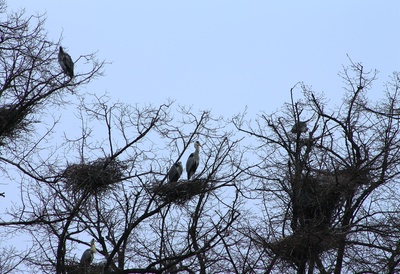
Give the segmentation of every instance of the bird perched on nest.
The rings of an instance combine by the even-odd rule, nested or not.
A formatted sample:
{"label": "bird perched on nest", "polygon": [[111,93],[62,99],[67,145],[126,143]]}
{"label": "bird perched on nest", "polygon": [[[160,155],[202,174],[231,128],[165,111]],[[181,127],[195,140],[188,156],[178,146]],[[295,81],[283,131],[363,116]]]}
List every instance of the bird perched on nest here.
{"label": "bird perched on nest", "polygon": [[308,131],[308,129],[307,125],[305,121],[299,121],[294,125],[293,126],[291,130],[292,133],[304,133]]}
{"label": "bird perched on nest", "polygon": [[193,153],[191,153],[187,160],[186,165],[187,177],[189,181],[192,176],[193,176],[199,164],[199,147],[203,147],[202,146],[199,142],[200,141],[196,141],[194,144],[195,150]]}
{"label": "bird perched on nest", "polygon": [[85,250],[82,255],[80,262],[80,266],[85,268],[85,272],[86,274],[86,269],[90,266],[94,258],[94,253],[96,253],[95,242],[95,241],[93,238],[91,242],[91,246],[90,248]]}
{"label": "bird perched on nest", "polygon": [[59,50],[58,57],[58,61],[64,73],[70,77],[71,78],[73,78],[74,74],[74,64],[71,57],[68,53],[64,52],[63,48],[60,45]]}
{"label": "bird perched on nest", "polygon": [[183,169],[182,164],[179,160],[178,162],[174,163],[170,169],[168,173],[169,182],[177,182],[183,172]]}

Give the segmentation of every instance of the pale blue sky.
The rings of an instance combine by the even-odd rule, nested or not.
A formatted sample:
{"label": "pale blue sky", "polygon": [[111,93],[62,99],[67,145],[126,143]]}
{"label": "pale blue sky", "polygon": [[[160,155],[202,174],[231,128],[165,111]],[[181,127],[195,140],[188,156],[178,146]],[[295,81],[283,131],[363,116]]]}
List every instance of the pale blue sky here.
{"label": "pale blue sky", "polygon": [[[215,114],[229,116],[242,110],[247,105],[251,113],[257,113],[261,110],[269,112],[281,106],[283,102],[289,100],[289,89],[299,81],[303,81],[318,91],[324,91],[329,98],[341,97],[343,83],[337,75],[344,65],[349,65],[346,53],[356,62],[362,62],[366,69],[378,69],[380,80],[385,81],[391,72],[399,69],[399,53],[400,1],[387,1],[182,1],[70,1],[64,2],[45,0],[39,1],[8,0],[9,10],[25,7],[28,14],[46,12],[48,17],[46,26],[50,38],[56,39],[63,33],[63,45],[75,60],[80,54],[98,51],[98,57],[113,63],[105,68],[106,75],[87,87],[88,91],[100,94],[107,91],[115,100],[119,99],[132,104],[154,103],[161,104],[167,97],[185,105],[193,105],[195,110],[212,109]],[[374,91],[381,93],[383,89],[381,81]],[[76,71],[81,66],[77,62]]]}
{"label": "pale blue sky", "polygon": [[[374,98],[383,96],[383,83],[392,72],[400,69],[399,37],[400,23],[400,1],[395,0],[389,1],[236,1],[100,1],[8,0],[8,11],[26,8],[26,14],[47,12],[46,28],[50,39],[57,40],[62,32],[64,47],[75,61],[79,55],[98,51],[98,57],[113,63],[105,67],[105,77],[96,80],[86,87],[84,91],[101,94],[108,92],[114,101],[120,100],[132,104],[162,104],[169,98],[182,105],[193,105],[194,110],[212,110],[213,114],[228,117],[241,111],[248,105],[250,118],[261,111],[272,112],[290,99],[288,90],[301,80],[317,91],[322,91],[334,102],[342,98],[343,81],[337,76],[343,65],[349,65],[347,54],[356,62],[362,62],[366,69],[378,69],[380,79],[372,93]],[[83,67],[80,61],[75,66],[77,72]],[[6,198],[1,198],[7,203],[13,196],[7,194]]]}

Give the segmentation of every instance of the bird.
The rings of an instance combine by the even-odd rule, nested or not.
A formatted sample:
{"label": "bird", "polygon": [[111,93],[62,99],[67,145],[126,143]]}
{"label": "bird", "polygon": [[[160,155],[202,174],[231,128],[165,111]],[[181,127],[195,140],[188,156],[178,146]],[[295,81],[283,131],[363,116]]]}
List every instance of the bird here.
{"label": "bird", "polygon": [[94,253],[96,253],[97,252],[95,246],[95,241],[93,238],[91,242],[91,246],[90,248],[85,250],[82,255],[80,262],[80,266],[85,268],[85,273],[86,271],[86,270],[90,265],[92,262],[94,258]]}
{"label": "bird", "polygon": [[308,128],[306,122],[302,121],[298,121],[295,125],[294,124],[291,130],[292,133],[304,133],[308,131]]}
{"label": "bird", "polygon": [[182,163],[179,161],[175,163],[174,163],[170,169],[168,173],[169,182],[177,182],[181,175],[183,171]]}
{"label": "bird", "polygon": [[59,50],[58,57],[58,61],[64,73],[70,77],[71,78],[73,78],[74,74],[74,64],[72,60],[70,55],[68,53],[64,52],[63,48],[60,45]]}
{"label": "bird", "polygon": [[192,177],[196,170],[199,164],[199,147],[203,147],[202,146],[199,142],[200,141],[196,141],[194,144],[195,150],[193,153],[191,153],[187,160],[186,165],[187,177],[189,181],[191,177]]}

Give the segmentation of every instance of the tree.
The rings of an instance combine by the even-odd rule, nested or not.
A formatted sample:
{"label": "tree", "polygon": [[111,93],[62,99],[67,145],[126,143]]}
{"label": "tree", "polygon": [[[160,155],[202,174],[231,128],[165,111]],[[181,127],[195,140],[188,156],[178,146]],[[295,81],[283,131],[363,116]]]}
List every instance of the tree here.
{"label": "tree", "polygon": [[[251,175],[259,179],[255,190],[260,196],[264,204],[265,219],[246,234],[261,253],[269,256],[267,272],[278,271],[291,271],[295,269],[297,273],[314,273],[317,268],[320,273],[340,273],[344,272],[365,273],[395,273],[398,268],[398,226],[393,218],[398,212],[397,191],[388,192],[398,181],[399,145],[398,83],[399,76],[396,72],[387,86],[386,98],[374,104],[367,99],[367,93],[376,77],[376,71],[366,72],[361,63],[352,63],[341,75],[348,88],[342,104],[331,111],[323,97],[302,84],[303,99],[294,100],[298,90],[291,89],[291,103],[284,106],[283,111],[271,115],[261,114],[255,129],[249,124],[245,125],[243,117],[239,116],[233,121],[239,130],[251,135],[258,140],[256,153],[261,158]],[[306,121],[309,128],[308,132],[297,130],[298,123]]]}
{"label": "tree", "polygon": [[[11,14],[7,21],[1,23],[4,38],[1,43],[2,87],[2,96],[4,107],[2,139],[3,154],[0,159],[4,170],[10,174],[16,170],[20,173],[21,201],[6,213],[1,223],[6,234],[14,227],[31,234],[33,247],[22,261],[31,268],[50,273],[72,273],[81,271],[77,265],[78,260],[71,254],[78,245],[88,244],[90,237],[95,239],[102,262],[91,267],[98,267],[106,271],[121,272],[133,267],[138,271],[162,272],[183,269],[188,271],[204,273],[218,261],[212,249],[221,242],[222,237],[239,215],[240,200],[236,192],[236,180],[241,172],[237,167],[241,162],[233,157],[240,140],[235,140],[231,132],[221,130],[226,126],[221,119],[214,119],[206,110],[195,116],[191,110],[180,108],[181,120],[173,121],[170,112],[172,101],[157,107],[149,106],[142,108],[112,102],[106,96],[91,97],[87,94],[80,95],[76,90],[101,74],[104,63],[96,61],[94,55],[83,55],[74,62],[83,59],[94,64],[90,72],[77,72],[72,80],[64,76],[57,62],[58,42],[50,42],[44,32],[44,17],[40,16],[24,19],[24,12]],[[40,119],[45,120],[47,112],[66,105],[65,98],[71,92],[79,101],[78,108],[82,127],[80,136],[70,136],[66,134],[65,142],[54,147],[45,147],[57,132],[58,118],[48,128]],[[163,195],[175,189],[166,184],[166,172],[171,163],[182,158],[185,152],[192,149],[192,144],[200,138],[205,145],[202,153],[202,163],[193,181],[180,184],[181,192],[173,197]],[[233,189],[230,194],[225,192],[228,188]]]}
{"label": "tree", "polygon": [[[79,72],[72,81],[66,79],[57,61],[58,46],[61,40],[54,42],[48,39],[44,29],[45,20],[44,15],[33,16],[26,18],[24,12],[10,13],[7,18],[0,23],[1,34],[0,45],[0,94],[1,98],[0,113],[0,140],[1,152],[0,161],[2,165],[3,175],[12,179],[15,175],[13,171],[18,170],[25,178],[21,177],[21,193],[29,194],[29,187],[24,185],[26,179],[28,178],[44,184],[50,184],[55,182],[54,176],[48,173],[50,164],[43,154],[48,141],[58,120],[47,126],[46,111],[61,107],[67,103],[64,99],[68,93],[73,93],[80,87],[87,84],[101,74],[105,62],[98,62],[93,54],[81,55],[75,62],[79,63],[82,59],[93,66],[87,71]],[[45,223],[46,216],[44,212],[37,216],[29,215],[22,200],[21,211],[17,208],[9,212],[7,219],[2,219],[1,226],[6,227],[29,227]],[[0,2],[0,11],[3,15],[6,11],[5,2]]]}
{"label": "tree", "polygon": [[[240,158],[234,159],[239,140],[232,139],[231,132],[222,132],[223,124],[218,129],[209,127],[210,123],[222,122],[212,118],[209,112],[201,112],[199,116],[194,115],[188,110],[181,108],[183,120],[171,123],[169,111],[171,103],[155,107],[148,106],[142,109],[121,103],[109,103],[108,97],[101,97],[88,104],[83,98],[80,106],[81,118],[90,120],[96,127],[82,122],[81,136],[67,139],[64,148],[69,150],[64,155],[75,155],[69,163],[49,159],[52,164],[46,174],[54,172],[50,180],[32,180],[30,195],[24,198],[24,204],[34,205],[24,209],[26,216],[42,222],[26,228],[35,239],[37,248],[30,261],[44,272],[73,273],[79,270],[76,259],[71,255],[78,244],[88,244],[82,237],[95,238],[102,263],[92,266],[116,273],[124,273],[128,271],[161,273],[166,271],[181,270],[204,273],[218,262],[218,254],[210,251],[220,243],[231,226],[239,217],[240,201],[235,180],[240,177]],[[183,180],[178,186],[166,181],[167,171],[171,164],[182,158],[185,151],[193,149],[193,142],[200,138],[204,144],[201,154],[202,164],[192,181]],[[104,134],[89,129],[104,129]],[[229,193],[225,193],[228,189],[234,189]],[[153,143],[157,138],[160,144]],[[99,136],[105,136],[102,141]]]}

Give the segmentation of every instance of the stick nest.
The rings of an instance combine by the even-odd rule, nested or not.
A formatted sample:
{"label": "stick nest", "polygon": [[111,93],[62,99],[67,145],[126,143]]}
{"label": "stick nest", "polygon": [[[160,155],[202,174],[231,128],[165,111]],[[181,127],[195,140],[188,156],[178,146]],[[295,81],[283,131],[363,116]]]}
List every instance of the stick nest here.
{"label": "stick nest", "polygon": [[15,104],[6,105],[0,106],[0,138],[8,137],[9,138],[13,138],[17,137],[21,131],[28,131],[28,125],[30,124],[25,118],[29,112],[30,112],[28,108],[23,108],[22,106]]}
{"label": "stick nest", "polygon": [[332,230],[312,231],[303,230],[292,235],[271,243],[264,242],[264,246],[269,249],[281,259],[294,263],[299,263],[304,262],[316,257],[323,252],[337,248],[340,242],[341,234]]}
{"label": "stick nest", "polygon": [[100,158],[90,163],[74,164],[68,165],[63,174],[63,179],[68,189],[69,189],[75,193],[80,192],[86,192],[95,193],[104,192],[112,188],[114,184],[121,181],[123,177],[123,173],[125,166],[119,161],[113,159],[107,158]]}
{"label": "stick nest", "polygon": [[73,261],[67,261],[65,267],[66,273],[71,274],[79,274],[88,273],[86,274],[93,273],[103,273],[104,267],[104,263],[92,263],[90,266],[85,269],[85,267],[80,265],[79,262]]}
{"label": "stick nest", "polygon": [[369,180],[367,172],[354,171],[349,169],[333,172],[318,172],[303,178],[300,184],[294,184],[294,192],[295,198],[293,204],[294,210],[297,212],[300,222],[310,227],[317,227],[321,229],[329,228],[335,220],[335,214],[342,205],[346,198],[357,190],[361,186],[368,183]]}
{"label": "stick nest", "polygon": [[338,216],[338,211],[345,200],[362,186],[370,182],[368,171],[353,170],[348,168],[334,172],[328,171],[318,171],[312,172],[301,178],[297,181],[293,181],[292,212],[292,224],[296,224],[293,234],[287,237],[278,240],[274,242],[269,242],[261,237],[258,237],[257,243],[262,243],[263,247],[270,250],[281,259],[294,263],[300,263],[305,262],[316,257],[323,252],[337,248],[343,236],[333,225]]}
{"label": "stick nest", "polygon": [[169,182],[165,184],[159,183],[154,184],[150,190],[153,193],[158,196],[159,199],[164,202],[172,202],[178,204],[182,204],[190,200],[195,196],[201,193],[212,190],[213,184],[209,180],[205,179],[196,179],[194,180],[183,180],[175,182]]}

